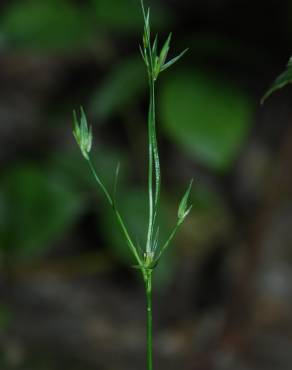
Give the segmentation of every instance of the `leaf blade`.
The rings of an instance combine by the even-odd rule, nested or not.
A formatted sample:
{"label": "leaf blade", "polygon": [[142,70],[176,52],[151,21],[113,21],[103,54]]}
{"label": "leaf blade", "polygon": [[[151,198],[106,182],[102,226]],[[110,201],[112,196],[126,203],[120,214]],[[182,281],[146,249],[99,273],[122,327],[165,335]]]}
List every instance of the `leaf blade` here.
{"label": "leaf blade", "polygon": [[161,67],[161,72],[164,71],[170,67],[183,57],[184,55],[189,49],[188,48],[183,51],[177,56],[173,58]]}
{"label": "leaf blade", "polygon": [[285,71],[280,74],[274,81],[262,98],[261,101],[261,106],[266,101],[268,97],[269,97],[276,91],[286,86],[287,84],[292,83],[292,58],[291,56],[287,64]]}
{"label": "leaf blade", "polygon": [[188,202],[189,198],[193,183],[193,179],[192,179],[186,191],[183,196],[179,205],[178,212],[178,220],[182,222],[183,222],[186,217],[189,213],[192,207],[192,205],[188,206]]}

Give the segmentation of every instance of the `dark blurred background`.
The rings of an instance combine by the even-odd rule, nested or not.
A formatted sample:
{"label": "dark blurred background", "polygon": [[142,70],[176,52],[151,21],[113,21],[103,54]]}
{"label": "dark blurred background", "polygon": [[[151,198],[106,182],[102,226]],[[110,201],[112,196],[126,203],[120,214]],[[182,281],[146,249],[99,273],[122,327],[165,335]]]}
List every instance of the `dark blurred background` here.
{"label": "dark blurred background", "polygon": [[[117,161],[122,162],[118,197],[121,210],[134,236],[143,245],[147,215],[146,191],[147,177],[147,85],[144,67],[138,48],[142,31],[142,18],[139,0],[9,0],[0,3],[0,370],[117,370],[145,368],[145,302],[142,281],[126,246],[117,229],[110,210],[93,180],[72,136],[72,110],[83,104],[94,131],[94,161],[106,183],[111,186]],[[153,32],[159,31],[161,43],[169,31],[173,31],[172,56],[189,46],[189,52],[176,66],[161,75],[158,90],[158,130],[162,164],[162,184],[161,241],[175,221],[178,203],[190,179],[194,177],[193,210],[155,274],[154,311],[155,369],[218,370],[288,370],[292,368],[292,170],[292,91],[289,87],[275,94],[261,108],[259,100],[273,79],[283,70],[291,52],[292,28],[292,1],[171,0],[149,1],[152,12]]]}

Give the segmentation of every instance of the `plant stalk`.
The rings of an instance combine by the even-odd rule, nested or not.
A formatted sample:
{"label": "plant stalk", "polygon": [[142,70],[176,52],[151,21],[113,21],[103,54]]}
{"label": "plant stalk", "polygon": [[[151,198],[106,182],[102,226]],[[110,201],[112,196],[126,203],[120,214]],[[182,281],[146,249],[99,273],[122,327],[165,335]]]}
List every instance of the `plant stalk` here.
{"label": "plant stalk", "polygon": [[[149,78],[150,100],[148,118],[148,131],[149,153],[148,183],[149,201],[149,218],[147,238],[146,247],[146,253],[151,253],[152,241],[153,236],[155,223],[158,210],[158,206],[160,194],[160,184],[161,180],[160,169],[160,163],[157,143],[156,130],[156,123],[155,100],[155,81],[150,73]],[[155,181],[155,187],[153,192],[153,174]]]}
{"label": "plant stalk", "polygon": [[153,362],[152,355],[153,351],[152,338],[153,334],[152,333],[152,326],[153,328],[152,321],[152,270],[147,270],[146,272],[145,287],[146,291],[147,309],[147,370],[153,370]]}

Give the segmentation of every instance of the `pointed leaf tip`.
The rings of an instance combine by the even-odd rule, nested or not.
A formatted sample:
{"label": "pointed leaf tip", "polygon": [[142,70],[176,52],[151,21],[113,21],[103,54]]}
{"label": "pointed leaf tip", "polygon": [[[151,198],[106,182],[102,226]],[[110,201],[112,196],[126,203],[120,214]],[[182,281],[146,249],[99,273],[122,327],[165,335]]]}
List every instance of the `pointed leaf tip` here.
{"label": "pointed leaf tip", "polygon": [[77,114],[75,110],[73,112],[73,119],[74,125],[73,134],[79,147],[81,151],[83,156],[88,160],[89,158],[89,153],[91,150],[92,143],[93,137],[92,132],[92,128],[88,126],[87,120],[83,107],[80,107],[80,121],[78,118]]}
{"label": "pointed leaf tip", "polygon": [[169,50],[170,46],[171,36],[172,38],[172,33],[170,33],[165,42],[163,46],[160,54],[159,59],[160,71],[161,69],[165,63]]}
{"label": "pointed leaf tip", "polygon": [[116,201],[117,187],[118,181],[120,170],[120,162],[118,162],[117,165],[115,173],[114,184],[113,194],[113,198],[114,206],[116,206]]}
{"label": "pointed leaf tip", "polygon": [[188,48],[186,49],[177,56],[172,59],[166,63],[161,67],[161,71],[163,71],[169,68],[170,67],[183,57],[184,55],[189,49]]}
{"label": "pointed leaf tip", "polygon": [[292,58],[291,56],[286,66],[286,70],[279,75],[274,81],[270,87],[264,95],[260,102],[262,106],[267,99],[271,95],[276,91],[286,86],[287,84],[292,83]]}
{"label": "pointed leaf tip", "polygon": [[193,179],[192,179],[179,205],[178,212],[178,219],[182,222],[186,217],[189,213],[192,207],[192,205],[188,205],[188,202],[189,198],[193,183]]}

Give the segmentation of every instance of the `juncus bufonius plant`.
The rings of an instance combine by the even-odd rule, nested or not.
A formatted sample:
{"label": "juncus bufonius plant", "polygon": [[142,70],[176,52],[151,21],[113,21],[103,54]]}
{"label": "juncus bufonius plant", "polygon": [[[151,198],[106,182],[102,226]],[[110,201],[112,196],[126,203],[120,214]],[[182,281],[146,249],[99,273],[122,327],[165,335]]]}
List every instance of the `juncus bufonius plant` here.
{"label": "juncus bufonius plant", "polygon": [[109,191],[94,167],[90,157],[90,153],[92,145],[92,131],[87,122],[86,116],[82,107],[79,119],[74,111],[74,129],[73,133],[82,154],[89,166],[94,178],[101,190],[104,194],[116,217],[117,223],[132,254],[136,262],[136,267],[141,271],[145,286],[147,302],[147,370],[153,370],[152,359],[152,274],[160,259],[169,246],[180,226],[184,222],[192,207],[189,203],[189,198],[192,185],[192,180],[179,205],[178,210],[176,223],[166,240],[160,244],[159,239],[159,226],[157,220],[159,207],[161,184],[161,178],[159,154],[156,132],[156,110],[155,106],[156,88],[156,84],[160,73],[168,69],[183,56],[186,50],[171,60],[167,60],[171,38],[170,33],[159,52],[158,47],[158,40],[157,36],[152,41],[150,27],[150,9],[145,10],[142,0],[141,1],[144,23],[144,28],[142,44],[139,48],[146,67],[149,86],[148,136],[148,206],[149,214],[147,230],[145,230],[146,236],[146,243],[142,250],[133,240],[119,211],[116,201],[116,191],[119,172],[119,165],[116,170],[113,193]]}

